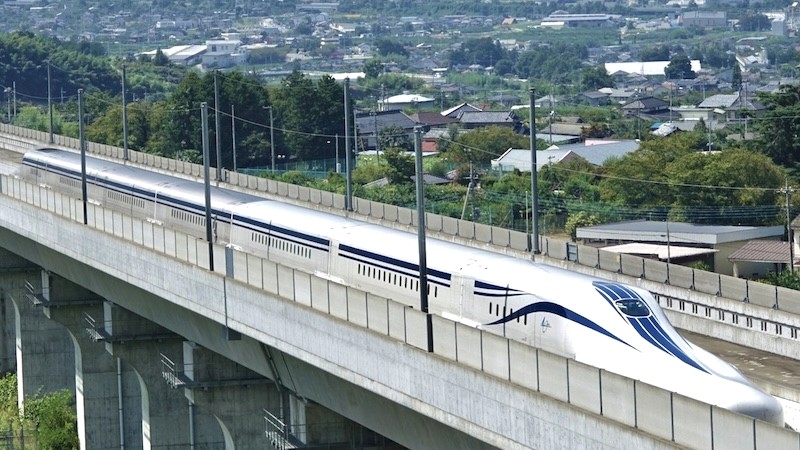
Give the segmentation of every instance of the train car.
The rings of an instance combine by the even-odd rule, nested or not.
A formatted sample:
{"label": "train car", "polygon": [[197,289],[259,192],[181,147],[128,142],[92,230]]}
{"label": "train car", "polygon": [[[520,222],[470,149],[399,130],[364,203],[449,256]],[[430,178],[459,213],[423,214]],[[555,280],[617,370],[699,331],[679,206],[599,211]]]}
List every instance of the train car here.
{"label": "train car", "polygon": [[[401,302],[412,307],[419,306],[419,289],[427,288],[430,310],[435,314],[498,334],[683,395],[783,426],[783,411],[779,402],[746,379],[737,369],[682,338],[670,324],[652,294],[643,289],[489,251],[431,238],[427,239],[427,286],[420,287],[417,238],[416,234],[216,187],[211,190],[211,213],[215,241],[233,245],[249,253]],[[205,239],[206,235],[204,184],[100,159],[86,157],[88,201]],[[41,149],[25,154],[19,176],[43,186],[80,196],[81,167],[79,154],[59,149]]]}

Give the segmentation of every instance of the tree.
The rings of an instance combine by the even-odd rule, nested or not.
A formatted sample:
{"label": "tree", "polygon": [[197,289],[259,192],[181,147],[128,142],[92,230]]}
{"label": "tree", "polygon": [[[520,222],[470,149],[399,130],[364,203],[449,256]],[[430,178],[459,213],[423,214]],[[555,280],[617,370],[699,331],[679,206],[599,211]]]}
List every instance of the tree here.
{"label": "tree", "polygon": [[365,74],[365,78],[378,78],[382,74],[383,70],[383,66],[381,60],[377,58],[371,58],[365,62],[362,68]]}
{"label": "tree", "polygon": [[741,149],[730,149],[711,155],[692,152],[682,156],[669,164],[665,169],[674,194],[671,208],[687,220],[696,223],[743,225],[772,224],[782,212],[778,206],[782,201],[778,190],[783,182],[785,176],[783,171],[767,157],[752,151]]}
{"label": "tree", "polygon": [[35,425],[38,433],[38,447],[56,450],[73,450],[79,448],[79,442],[77,428],[77,416],[72,393],[66,389],[46,395],[39,395],[25,400],[25,417]]}
{"label": "tree", "polygon": [[457,49],[452,51],[450,55],[450,61],[451,65],[465,65],[478,64],[485,67],[492,66],[506,56],[506,52],[500,44],[491,37],[487,37],[468,40]]}
{"label": "tree", "polygon": [[669,47],[665,45],[660,45],[662,46],[650,47],[642,49],[639,53],[640,59],[643,61],[667,61],[670,57],[670,52]]}
{"label": "tree", "polygon": [[526,148],[530,147],[529,137],[514,132],[510,127],[488,126],[460,134],[457,140],[447,151],[448,158],[459,163],[487,163],[501,155],[510,148]]}
{"label": "tree", "polygon": [[741,68],[738,63],[733,64],[732,75],[732,87],[737,91],[741,90],[742,84],[742,75]]}
{"label": "tree", "polygon": [[608,73],[603,64],[596,67],[584,67],[581,72],[582,88],[585,90],[596,90],[605,87],[614,87],[614,79]]}
{"label": "tree", "polygon": [[402,151],[414,151],[413,143],[409,135],[409,132],[399,126],[393,125],[380,129],[378,133],[378,144],[380,149],[383,150],[391,148],[398,149]]}
{"label": "tree", "polygon": [[386,171],[386,176],[391,183],[411,183],[411,177],[415,174],[415,163],[414,158],[409,155],[402,149],[394,147],[390,147],[383,151],[386,161],[388,167]]}
{"label": "tree", "polygon": [[686,54],[681,54],[672,58],[667,66],[664,70],[667,79],[693,79],[697,76],[691,67],[691,62]]}
{"label": "tree", "polygon": [[779,165],[791,168],[795,167],[800,160],[800,124],[796,118],[800,116],[800,85],[783,85],[777,93],[765,93],[759,94],[759,98],[767,109],[760,119],[754,126],[759,133],[758,143],[761,151]]}
{"label": "tree", "polygon": [[771,21],[765,14],[749,14],[742,16],[739,20],[738,25],[739,31],[767,31],[771,29]]}
{"label": "tree", "polygon": [[170,61],[168,57],[164,54],[162,50],[158,48],[153,59],[153,64],[157,66],[166,66],[170,65]]}
{"label": "tree", "polygon": [[583,211],[580,211],[574,214],[571,214],[568,218],[565,226],[565,230],[573,241],[577,238],[577,228],[582,227],[596,225],[601,223],[600,219],[596,216]]}
{"label": "tree", "polygon": [[407,57],[409,56],[409,52],[401,43],[385,38],[379,38],[375,43],[378,53],[382,56],[387,56],[392,54]]}

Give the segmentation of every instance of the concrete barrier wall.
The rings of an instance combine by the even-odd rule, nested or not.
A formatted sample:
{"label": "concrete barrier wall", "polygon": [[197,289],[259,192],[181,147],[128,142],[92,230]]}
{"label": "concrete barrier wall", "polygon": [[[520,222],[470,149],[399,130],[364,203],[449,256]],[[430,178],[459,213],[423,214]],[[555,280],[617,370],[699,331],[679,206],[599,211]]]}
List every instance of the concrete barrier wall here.
{"label": "concrete barrier wall", "polygon": [[[695,448],[739,449],[776,448],[800,447],[800,435],[742,416],[632,380],[471,327],[435,316],[430,331],[434,338],[434,353],[487,374],[533,390],[664,439]],[[216,272],[229,275],[225,282],[249,284],[287,299],[393,338],[424,351],[427,347],[427,316],[419,310],[248,254],[214,244],[212,251]],[[86,206],[86,225],[109,234],[109,239],[123,239],[206,270],[210,267],[209,246],[205,241],[90,204]],[[23,214],[32,207],[42,208],[72,222],[84,223],[83,203],[58,193],[3,175],[0,179],[0,218]]]}

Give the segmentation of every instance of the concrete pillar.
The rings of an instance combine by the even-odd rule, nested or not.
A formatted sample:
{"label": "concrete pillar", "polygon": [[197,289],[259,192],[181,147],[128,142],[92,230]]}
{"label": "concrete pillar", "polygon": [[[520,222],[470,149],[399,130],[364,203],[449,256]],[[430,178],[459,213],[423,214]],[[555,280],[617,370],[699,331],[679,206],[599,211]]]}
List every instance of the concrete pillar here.
{"label": "concrete pillar", "polygon": [[9,296],[15,306],[16,346],[16,362],[18,389],[18,400],[20,408],[24,408],[24,399],[38,393],[48,393],[66,389],[75,392],[75,352],[73,340],[61,325],[48,319],[41,311],[41,301],[46,301],[49,296],[50,277],[48,272],[41,271],[27,279],[24,286],[18,286]]}
{"label": "concrete pillar", "polygon": [[32,263],[6,250],[0,248],[0,328],[0,366],[0,373],[16,371],[16,310],[11,299],[13,297],[21,297],[26,280],[37,277],[41,269]]}
{"label": "concrete pillar", "polygon": [[[138,381],[141,394],[141,448],[148,450],[157,448],[219,448],[224,439],[219,428],[208,414],[194,409],[179,389],[174,389],[165,378],[162,361],[162,355],[182,355],[183,338],[111,302],[105,302],[104,307],[104,319],[103,324],[107,351],[115,357],[120,357],[124,362],[132,367]],[[182,358],[177,363],[182,365]]]}
{"label": "concrete pillar", "polygon": [[[138,384],[125,386],[122,381],[126,378],[132,379],[132,371],[107,352],[103,346],[97,343],[98,335],[89,332],[94,330],[91,319],[103,317],[103,300],[95,294],[56,276],[50,276],[49,301],[43,305],[44,315],[65,327],[74,344],[75,386],[75,397],[81,450],[121,448],[134,439],[131,434],[141,430],[140,399]],[[128,431],[127,440],[123,435]]]}
{"label": "concrete pillar", "polygon": [[265,432],[264,410],[280,404],[280,394],[274,382],[228,359],[193,342],[186,341],[183,346],[183,370],[175,375],[182,380],[186,397],[195,407],[195,411],[206,411],[216,419],[225,439],[225,449],[248,450],[258,450],[268,447]]}

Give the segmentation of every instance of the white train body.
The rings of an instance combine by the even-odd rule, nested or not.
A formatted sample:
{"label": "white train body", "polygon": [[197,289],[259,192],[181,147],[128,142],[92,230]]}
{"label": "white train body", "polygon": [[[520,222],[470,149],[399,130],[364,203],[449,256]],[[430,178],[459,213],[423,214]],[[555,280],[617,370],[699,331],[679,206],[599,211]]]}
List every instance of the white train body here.
{"label": "white train body", "polygon": [[[430,238],[426,240],[430,311],[579,361],[768,422],[783,425],[783,411],[776,399],[760,390],[730,365],[683,339],[671,326],[652,294],[642,289],[504,255]],[[212,187],[211,197],[214,239],[282,264],[326,277],[413,306],[419,306],[418,245],[417,235],[237,192]],[[206,234],[203,184],[97,159],[87,158],[88,198],[93,202],[204,238]],[[25,154],[21,177],[80,197],[81,164],[79,154],[61,150],[43,149]]]}

